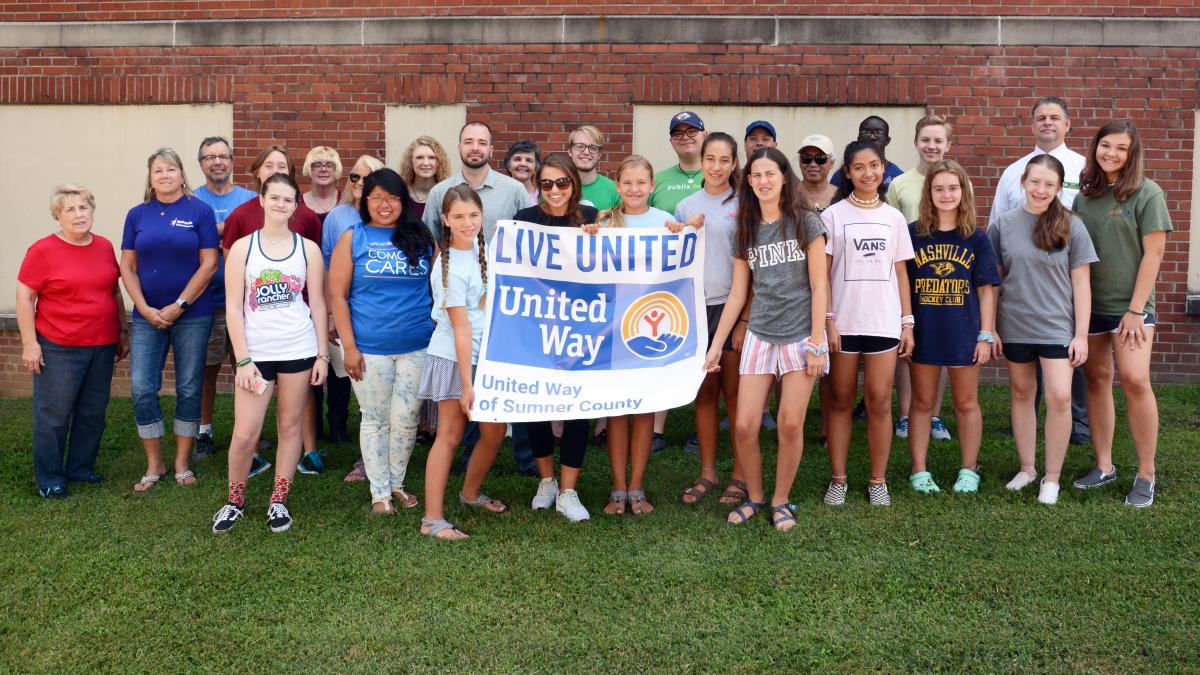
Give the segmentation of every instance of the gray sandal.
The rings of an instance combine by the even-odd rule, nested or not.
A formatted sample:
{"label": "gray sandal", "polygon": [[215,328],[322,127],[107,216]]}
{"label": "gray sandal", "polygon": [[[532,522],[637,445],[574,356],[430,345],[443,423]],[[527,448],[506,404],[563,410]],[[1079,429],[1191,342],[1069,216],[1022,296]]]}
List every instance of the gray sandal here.
{"label": "gray sandal", "polygon": [[[509,511],[509,506],[498,500],[493,499],[481,492],[479,496],[473,500],[469,500],[460,492],[458,495],[460,502],[466,505],[484,509],[492,513],[501,514]],[[487,504],[497,504],[502,508],[496,511],[487,508]]]}
{"label": "gray sandal", "polygon": [[627,492],[623,490],[614,490],[610,491],[609,503],[616,505],[612,511],[604,511],[610,515],[622,515],[626,512],[627,502],[629,496]]}
{"label": "gray sandal", "polygon": [[641,503],[649,503],[643,490],[628,490],[628,497],[630,509],[634,515],[643,515],[653,512],[653,506],[651,503],[651,511],[641,511]]}
{"label": "gray sandal", "polygon": [[428,531],[423,533],[427,537],[446,540],[447,538],[438,537],[438,534],[444,531],[449,530],[457,531],[466,537],[467,535],[445,519],[432,520],[421,518],[421,525],[430,527]]}

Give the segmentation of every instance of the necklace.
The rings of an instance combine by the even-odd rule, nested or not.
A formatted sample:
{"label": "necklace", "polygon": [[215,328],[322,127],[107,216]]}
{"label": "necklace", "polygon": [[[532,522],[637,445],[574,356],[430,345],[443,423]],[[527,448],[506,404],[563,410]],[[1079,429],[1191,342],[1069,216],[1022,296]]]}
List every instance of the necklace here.
{"label": "necklace", "polygon": [[164,204],[162,201],[158,200],[157,196],[153,199],[157,202],[160,213],[160,217],[165,216],[166,212],[170,210],[174,206],[182,200],[182,198],[176,200],[172,202]]}
{"label": "necklace", "polygon": [[696,171],[689,172],[680,168],[681,173],[688,178],[687,182],[689,186],[694,184],[696,177],[702,173],[702,169],[694,170]]}
{"label": "necklace", "polygon": [[862,200],[856,197],[855,193],[852,192],[848,195],[848,199],[854,204],[862,208],[870,208],[879,204],[881,200],[878,194],[871,200]]}
{"label": "necklace", "polygon": [[268,236],[264,234],[263,237],[265,239],[270,243],[280,243],[286,241],[291,238],[292,233],[290,231],[285,235],[281,235],[277,237]]}

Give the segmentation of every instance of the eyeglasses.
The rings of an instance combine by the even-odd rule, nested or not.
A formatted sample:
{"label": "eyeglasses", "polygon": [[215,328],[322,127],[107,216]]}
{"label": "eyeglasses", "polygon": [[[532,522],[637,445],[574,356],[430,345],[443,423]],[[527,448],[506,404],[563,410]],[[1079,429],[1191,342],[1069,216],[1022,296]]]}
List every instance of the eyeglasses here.
{"label": "eyeglasses", "polygon": [[674,140],[681,140],[685,137],[689,139],[695,138],[699,134],[701,130],[693,127],[685,130],[675,131],[670,132],[670,138]]}
{"label": "eyeglasses", "polygon": [[392,195],[375,194],[368,197],[368,201],[377,205],[383,203],[394,206],[399,205],[402,199],[398,196]]}
{"label": "eyeglasses", "polygon": [[314,162],[310,165],[312,170],[336,170],[336,163],[329,161],[323,162]]}
{"label": "eyeglasses", "polygon": [[228,162],[232,159],[230,154],[219,154],[217,155],[205,155],[200,158],[200,162],[211,162],[216,160],[220,160]]}
{"label": "eyeglasses", "polygon": [[581,143],[573,143],[570,148],[576,152],[581,154],[587,151],[594,155],[598,154],[601,150],[601,146],[597,145]]}
{"label": "eyeglasses", "polygon": [[872,139],[881,139],[886,135],[883,129],[860,129],[859,134],[859,138],[863,140]]}
{"label": "eyeglasses", "polygon": [[362,180],[363,176],[355,172],[348,173],[348,177],[351,183],[357,183]]}
{"label": "eyeglasses", "polygon": [[537,182],[541,190],[548,191],[554,187],[564,190],[573,186],[573,180],[569,177],[562,177],[554,180],[546,179],[542,179]]}
{"label": "eyeglasses", "polygon": [[801,164],[807,164],[814,163],[819,166],[825,165],[830,158],[826,155],[822,154],[818,155],[800,154],[799,159]]}

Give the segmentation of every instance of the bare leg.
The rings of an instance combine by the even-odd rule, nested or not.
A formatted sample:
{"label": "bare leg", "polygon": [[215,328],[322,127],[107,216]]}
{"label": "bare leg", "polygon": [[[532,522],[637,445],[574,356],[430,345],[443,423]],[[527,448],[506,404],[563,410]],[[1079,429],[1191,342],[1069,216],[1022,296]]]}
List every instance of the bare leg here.
{"label": "bare leg", "polygon": [[436,436],[427,458],[425,481],[425,519],[431,521],[444,519],[444,497],[450,469],[458,445],[464,432],[466,420],[458,400],[453,399],[438,402],[438,426]]}
{"label": "bare leg", "polygon": [[[739,389],[739,404],[737,408],[737,416],[733,420],[733,434],[741,459],[741,465],[747,488],[747,501],[759,503],[765,501],[762,481],[761,456],[759,437],[762,421],[762,410],[776,379],[773,375],[747,375],[740,376]],[[751,515],[749,508],[739,507],[728,515],[729,522],[740,522]]]}
{"label": "bare leg", "polygon": [[[644,490],[644,479],[649,460],[654,426],[657,413],[645,413],[632,416],[633,420],[630,442],[630,473],[629,490]],[[647,502],[643,502],[640,513],[648,513],[653,511],[653,506]],[[640,512],[635,508],[635,513]]]}
{"label": "bare leg", "polygon": [[504,439],[507,425],[503,423],[489,423],[479,422],[480,438],[468,464],[462,492],[463,496],[469,499],[477,499],[481,494],[482,485],[493,464],[499,448]]}
{"label": "bare leg", "polygon": [[[910,365],[908,361],[898,359],[895,372],[895,386],[897,397],[900,417],[911,417],[912,387],[912,381],[910,373]],[[910,418],[910,429],[912,423]]]}
{"label": "bare leg", "polygon": [[1138,475],[1148,481],[1154,478],[1156,470],[1156,451],[1159,427],[1159,414],[1156,400],[1150,381],[1150,365],[1154,329],[1148,328],[1149,340],[1138,350],[1120,349],[1116,350],[1116,361],[1126,399],[1128,421],[1139,465]]}
{"label": "bare leg", "polygon": [[1014,437],[1020,464],[1020,471],[1031,477],[1036,477],[1036,456],[1037,412],[1034,405],[1037,388],[1036,368],[1034,362],[1026,363],[1018,363],[1007,361],[1010,377],[1011,407],[1011,419]]}
{"label": "bare leg", "polygon": [[868,415],[867,426],[871,481],[877,483],[885,482],[887,465],[893,436],[891,397],[897,356],[897,350],[891,350],[883,354],[864,355],[864,394]]}
{"label": "bare leg", "polygon": [[617,491],[627,491],[628,487],[627,478],[627,461],[629,453],[628,422],[628,416],[607,417],[607,443],[613,477],[613,489]]}
{"label": "bare leg", "polygon": [[930,438],[930,420],[934,411],[934,403],[941,367],[937,366],[914,363],[906,370],[911,373],[911,406],[909,410],[909,430],[908,441],[912,462],[912,474],[916,474],[927,470],[926,460]]}
{"label": "bare leg", "polygon": [[1040,358],[1043,375],[1044,398],[1047,408],[1045,427],[1045,481],[1051,483],[1059,483],[1061,471],[1065,457],[1072,426],[1071,411],[1071,381],[1074,370],[1066,359],[1052,359]]}
{"label": "bare leg", "polygon": [[978,472],[978,460],[982,436],[982,415],[978,400],[978,387],[980,366],[974,365],[962,367],[943,369],[944,375],[948,370],[948,377],[952,386],[952,396],[957,420],[962,462],[962,467]]}
{"label": "bare leg", "polygon": [[803,431],[808,403],[817,378],[809,376],[805,371],[795,371],[783,375],[781,382],[781,389],[777,412],[778,448],[776,477],[771,506],[790,503],[790,493],[803,453]]}
{"label": "bare leg", "polygon": [[1087,406],[1090,436],[1096,459],[1096,465],[1106,474],[1110,474],[1114,469],[1112,461],[1112,450],[1115,426],[1115,406],[1113,396],[1113,345],[1114,337],[1107,333],[1088,337],[1089,349],[1088,358],[1083,367],[1087,380]]}
{"label": "bare leg", "polygon": [[247,481],[253,457],[275,385],[272,381],[262,396],[236,386],[234,392],[234,424],[228,454],[228,480],[235,483]]}
{"label": "bare leg", "polygon": [[311,370],[298,373],[278,374],[276,383],[277,399],[277,429],[278,443],[275,466],[277,477],[293,479],[301,455],[302,441],[302,428],[305,424],[304,413],[306,406],[312,402],[310,379]]}
{"label": "bare leg", "polygon": [[846,483],[848,457],[852,423],[851,417],[857,391],[857,383],[859,354],[833,353],[830,374],[825,379],[830,380],[828,401],[823,401],[823,406],[829,408],[829,418],[827,432],[828,445],[833,482]]}

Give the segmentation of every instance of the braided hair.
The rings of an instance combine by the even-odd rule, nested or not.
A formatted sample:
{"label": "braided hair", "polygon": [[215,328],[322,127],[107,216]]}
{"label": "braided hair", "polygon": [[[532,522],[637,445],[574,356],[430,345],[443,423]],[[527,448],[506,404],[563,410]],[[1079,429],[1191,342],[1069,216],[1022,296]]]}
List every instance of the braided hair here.
{"label": "braided hair", "polygon": [[[460,202],[465,202],[473,204],[483,212],[482,200],[476,191],[467,184],[462,184],[449,189],[444,196],[441,207],[444,222],[453,205]],[[440,265],[442,278],[443,295],[442,300],[442,310],[445,311],[448,299],[448,284],[449,262],[452,236],[452,230],[445,221],[442,228],[441,240],[439,244],[442,252]],[[481,227],[476,239],[476,245],[481,272],[481,278],[483,285],[483,293],[480,300],[480,308],[486,308],[487,288],[488,279],[486,245],[483,229]]]}

